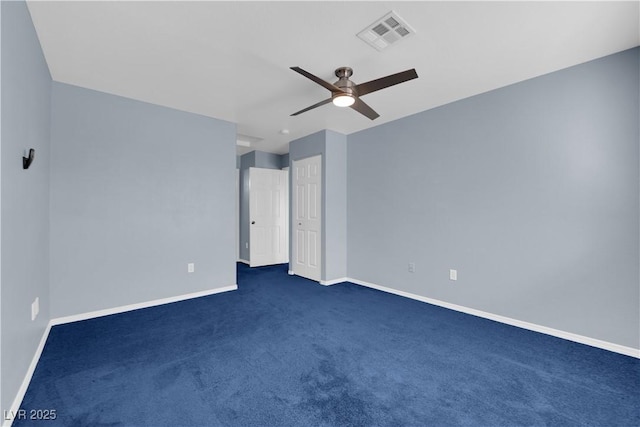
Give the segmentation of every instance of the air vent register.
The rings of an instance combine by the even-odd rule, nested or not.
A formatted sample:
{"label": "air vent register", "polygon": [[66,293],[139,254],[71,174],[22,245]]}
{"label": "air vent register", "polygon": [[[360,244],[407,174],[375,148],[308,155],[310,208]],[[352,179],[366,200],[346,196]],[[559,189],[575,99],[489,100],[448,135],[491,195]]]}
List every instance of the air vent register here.
{"label": "air vent register", "polygon": [[358,37],[379,51],[381,51],[393,44],[399,41],[408,38],[416,32],[402,18],[392,11],[387,14],[373,23],[357,34]]}

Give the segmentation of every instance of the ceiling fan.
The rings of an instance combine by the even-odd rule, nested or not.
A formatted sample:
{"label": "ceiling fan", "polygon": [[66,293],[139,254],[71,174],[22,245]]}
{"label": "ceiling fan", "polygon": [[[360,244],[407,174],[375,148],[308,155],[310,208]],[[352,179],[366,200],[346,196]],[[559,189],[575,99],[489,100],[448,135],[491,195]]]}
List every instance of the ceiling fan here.
{"label": "ceiling fan", "polygon": [[340,67],[335,70],[335,75],[339,78],[336,82],[332,84],[306,71],[299,67],[295,66],[289,68],[295,71],[331,91],[331,97],[306,108],[291,114],[292,117],[331,102],[335,105],[341,107],[350,107],[372,120],[380,116],[368,105],[359,98],[362,96],[418,77],[415,68],[360,84],[356,84],[348,78],[353,74],[353,70],[349,67]]}

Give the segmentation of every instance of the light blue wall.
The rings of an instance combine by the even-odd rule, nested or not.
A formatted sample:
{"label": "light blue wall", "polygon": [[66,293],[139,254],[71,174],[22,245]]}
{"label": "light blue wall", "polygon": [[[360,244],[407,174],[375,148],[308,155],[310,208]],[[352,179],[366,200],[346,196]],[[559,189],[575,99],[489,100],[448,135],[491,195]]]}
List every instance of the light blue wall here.
{"label": "light blue wall", "polygon": [[240,157],[239,180],[240,203],[239,207],[240,215],[239,239],[240,259],[249,262],[250,254],[249,246],[250,242],[249,223],[249,186],[250,182],[249,177],[249,167],[255,167],[255,150]]}
{"label": "light blue wall", "polygon": [[[1,4],[1,143],[0,148],[1,168],[0,204],[1,232],[0,282],[1,318],[1,411],[9,410],[23,380],[49,320],[49,169],[50,145],[49,141],[51,78],[25,2],[3,2]],[[36,148],[35,158],[29,170],[22,170],[22,156],[27,148]],[[35,321],[31,322],[31,304],[37,296],[40,301],[40,312]]]}
{"label": "light blue wall", "polygon": [[[347,245],[346,233],[347,201],[346,194],[347,136],[327,129],[290,142],[289,151],[290,166],[295,161],[318,155],[322,155],[322,186],[321,190],[322,212],[321,226],[322,254],[322,263],[321,280],[330,281],[345,278],[347,270],[347,259],[346,255]],[[290,174],[290,199],[294,187],[292,178]],[[293,208],[290,203],[291,209],[291,215],[293,215]]]}
{"label": "light blue wall", "polygon": [[[348,273],[350,277],[431,298],[635,348],[640,348],[639,277],[639,52],[637,48],[349,135],[348,140]],[[449,281],[449,268],[458,269],[458,281]],[[416,273],[407,272],[408,262],[416,263]]]}
{"label": "light blue wall", "polygon": [[325,147],[323,169],[325,194],[324,223],[323,229],[326,230],[324,257],[325,261],[325,281],[342,279],[347,277],[347,136],[327,129],[325,137]]}
{"label": "light blue wall", "polygon": [[280,157],[281,162],[280,167],[282,169],[289,167],[289,153],[285,153],[287,154],[282,154]]}
{"label": "light blue wall", "polygon": [[260,151],[254,151],[255,155],[255,163],[254,167],[260,168],[271,169],[281,169],[282,156],[277,154]]}
{"label": "light blue wall", "polygon": [[[235,124],[54,82],[52,104],[51,210],[51,275],[52,317],[58,317],[181,295],[235,284],[235,233],[232,226],[235,222]],[[195,273],[187,274],[188,262],[195,262]]]}

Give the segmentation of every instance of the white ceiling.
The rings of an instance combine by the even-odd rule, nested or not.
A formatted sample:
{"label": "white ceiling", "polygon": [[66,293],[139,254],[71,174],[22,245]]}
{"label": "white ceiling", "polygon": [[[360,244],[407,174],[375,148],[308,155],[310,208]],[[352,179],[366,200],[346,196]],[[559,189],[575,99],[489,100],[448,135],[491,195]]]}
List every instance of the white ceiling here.
{"label": "white ceiling", "polygon": [[[192,2],[176,1],[154,2],[27,2],[53,79],[62,82],[234,122],[243,140],[253,141],[250,147],[239,147],[239,154],[255,149],[277,153],[287,153],[289,141],[324,128],[347,134],[500,87],[640,45],[640,2],[410,2],[388,1],[318,2]],[[420,78],[362,97],[381,116],[373,122],[349,108],[342,109],[329,104],[296,117],[289,114],[329,97],[328,91],[289,69],[296,65],[333,83],[335,67],[350,66],[355,70],[352,78],[357,84],[414,67]],[[392,9],[412,26],[417,34],[380,52],[356,38],[357,33]]]}

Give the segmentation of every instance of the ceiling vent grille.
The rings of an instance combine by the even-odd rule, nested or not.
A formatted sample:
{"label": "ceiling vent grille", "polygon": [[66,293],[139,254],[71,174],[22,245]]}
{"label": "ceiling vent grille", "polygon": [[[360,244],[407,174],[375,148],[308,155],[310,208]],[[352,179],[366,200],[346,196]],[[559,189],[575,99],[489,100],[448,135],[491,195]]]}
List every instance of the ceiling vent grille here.
{"label": "ceiling vent grille", "polygon": [[253,145],[263,140],[262,139],[262,138],[237,133],[236,140],[236,144],[237,146],[250,148]]}
{"label": "ceiling vent grille", "polygon": [[403,19],[398,16],[395,12],[392,11],[387,14],[373,23],[357,34],[358,37],[379,51],[383,50],[392,44],[409,37],[415,33],[415,30],[408,25]]}

